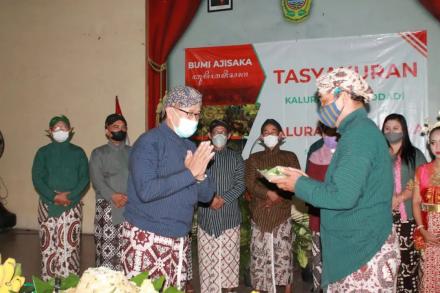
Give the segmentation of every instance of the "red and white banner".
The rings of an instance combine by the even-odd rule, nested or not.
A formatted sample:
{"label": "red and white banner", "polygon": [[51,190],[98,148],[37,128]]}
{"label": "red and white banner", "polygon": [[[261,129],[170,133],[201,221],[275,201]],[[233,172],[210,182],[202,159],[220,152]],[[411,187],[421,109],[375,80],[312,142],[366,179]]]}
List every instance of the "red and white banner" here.
{"label": "red and white banner", "polygon": [[[271,118],[278,120],[284,128],[287,138],[284,148],[297,154],[303,166],[308,148],[319,137],[316,132],[317,119],[317,101],[314,95],[316,89],[315,82],[317,77],[339,66],[349,67],[357,71],[369,82],[375,93],[374,98],[368,106],[369,116],[380,128],[385,117],[391,113],[402,113],[407,119],[412,142],[425,152],[425,139],[419,134],[427,113],[427,31],[322,39],[300,40],[242,45],[186,49],[186,83],[200,90],[204,95],[204,105],[234,105],[259,103],[260,107],[250,132],[243,154],[244,159],[248,157],[252,144],[260,134],[260,126],[266,119]],[[257,146],[252,152],[262,149]]]}
{"label": "red and white banner", "polygon": [[252,104],[256,102],[261,86],[264,80],[264,73],[260,65],[252,44],[243,45],[186,49],[186,84],[197,88],[204,96],[204,104],[209,105],[229,105]]}

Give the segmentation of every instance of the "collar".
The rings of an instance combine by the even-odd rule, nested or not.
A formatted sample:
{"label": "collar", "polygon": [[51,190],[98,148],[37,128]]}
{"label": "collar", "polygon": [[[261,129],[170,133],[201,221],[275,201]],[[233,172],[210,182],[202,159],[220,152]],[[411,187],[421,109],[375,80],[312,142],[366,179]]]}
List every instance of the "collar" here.
{"label": "collar", "polygon": [[56,142],[56,141],[52,139],[52,145],[57,148],[63,148],[67,147],[70,143],[70,139],[67,139],[66,141],[59,143],[61,142]]}
{"label": "collar", "polygon": [[117,145],[115,144],[110,140],[108,140],[108,144],[112,149],[116,150],[120,150],[125,148],[125,142],[121,142],[121,143]]}
{"label": "collar", "polygon": [[266,153],[270,153],[274,154],[279,152],[280,151],[280,147],[281,143],[280,141],[273,149],[268,148],[263,142],[263,147],[265,148],[264,152]]}
{"label": "collar", "polygon": [[169,138],[179,141],[185,140],[185,139],[180,137],[167,125],[166,121],[164,121],[160,124],[159,129],[163,134]]}
{"label": "collar", "polygon": [[354,122],[360,119],[365,118],[367,117],[367,113],[365,109],[365,108],[362,107],[354,111],[344,118],[344,119],[339,126],[337,131],[342,135],[343,133],[347,131]]}
{"label": "collar", "polygon": [[225,147],[220,150],[215,150],[213,151],[217,154],[218,152],[218,154],[222,154],[226,152],[228,148],[226,145]]}

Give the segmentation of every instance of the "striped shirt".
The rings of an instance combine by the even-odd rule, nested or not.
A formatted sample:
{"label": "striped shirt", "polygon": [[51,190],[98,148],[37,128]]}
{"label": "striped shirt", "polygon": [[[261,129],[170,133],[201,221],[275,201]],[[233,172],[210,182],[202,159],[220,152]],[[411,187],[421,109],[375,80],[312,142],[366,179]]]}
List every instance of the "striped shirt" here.
{"label": "striped shirt", "polygon": [[226,230],[236,227],[241,224],[241,214],[238,199],[245,189],[244,176],[244,163],[241,155],[225,147],[224,149],[216,152],[212,163],[207,172],[209,176],[215,180],[216,191],[216,195],[220,196],[226,201],[220,209],[216,210],[210,208],[208,204],[199,203],[198,214],[198,224],[207,234],[218,237]]}

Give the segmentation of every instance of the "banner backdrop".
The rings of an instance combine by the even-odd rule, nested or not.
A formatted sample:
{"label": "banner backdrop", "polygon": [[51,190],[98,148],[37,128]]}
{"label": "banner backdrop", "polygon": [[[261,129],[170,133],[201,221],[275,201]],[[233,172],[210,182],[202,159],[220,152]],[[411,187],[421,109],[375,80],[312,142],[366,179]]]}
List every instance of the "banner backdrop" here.
{"label": "banner backdrop", "polygon": [[[369,83],[374,91],[374,98],[368,105],[370,118],[380,127],[385,117],[391,113],[402,113],[407,119],[411,141],[425,152],[425,139],[420,133],[427,114],[427,31],[349,37],[303,40],[202,48],[186,49],[186,84],[198,89],[204,94],[207,105],[243,104],[256,103],[260,106],[243,151],[243,158],[247,158],[254,143],[260,134],[260,127],[267,118],[275,118],[283,126],[286,138],[283,148],[295,152],[304,168],[308,147],[320,137],[316,132],[318,102],[315,96],[316,89],[315,82],[317,77],[339,66],[349,67],[361,74]],[[263,149],[257,144],[251,152]]]}

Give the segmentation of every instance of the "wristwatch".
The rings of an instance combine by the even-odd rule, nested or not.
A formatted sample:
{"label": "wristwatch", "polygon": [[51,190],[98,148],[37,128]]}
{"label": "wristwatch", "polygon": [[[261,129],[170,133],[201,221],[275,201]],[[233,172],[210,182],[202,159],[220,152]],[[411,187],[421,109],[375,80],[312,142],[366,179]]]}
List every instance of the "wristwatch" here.
{"label": "wristwatch", "polygon": [[199,179],[195,178],[195,180],[198,182],[196,183],[200,183],[204,181],[207,177],[206,173],[205,175],[204,173],[203,179]]}

